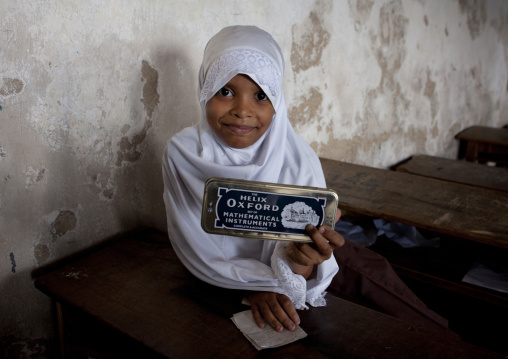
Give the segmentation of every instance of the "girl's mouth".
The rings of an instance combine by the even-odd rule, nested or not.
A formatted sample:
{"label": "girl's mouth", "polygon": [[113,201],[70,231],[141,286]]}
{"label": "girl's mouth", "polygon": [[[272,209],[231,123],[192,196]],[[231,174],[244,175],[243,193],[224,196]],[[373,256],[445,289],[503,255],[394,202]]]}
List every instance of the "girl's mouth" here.
{"label": "girl's mouth", "polygon": [[251,132],[254,128],[255,127],[245,126],[236,125],[228,124],[224,124],[230,131],[237,135],[245,135]]}

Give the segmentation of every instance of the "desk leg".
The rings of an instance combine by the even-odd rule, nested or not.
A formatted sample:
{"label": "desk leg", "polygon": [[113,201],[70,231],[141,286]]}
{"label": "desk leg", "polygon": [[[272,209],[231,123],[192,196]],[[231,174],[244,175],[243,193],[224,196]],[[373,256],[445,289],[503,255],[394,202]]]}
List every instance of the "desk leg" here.
{"label": "desk leg", "polygon": [[476,163],[478,159],[478,142],[474,141],[468,141],[467,143],[467,147],[465,157],[466,161],[473,162],[475,162]]}
{"label": "desk leg", "polygon": [[60,344],[60,350],[61,358],[64,359],[66,358],[65,351],[65,341],[63,323],[63,316],[62,307],[60,303],[56,301],[56,311],[58,327],[59,340]]}

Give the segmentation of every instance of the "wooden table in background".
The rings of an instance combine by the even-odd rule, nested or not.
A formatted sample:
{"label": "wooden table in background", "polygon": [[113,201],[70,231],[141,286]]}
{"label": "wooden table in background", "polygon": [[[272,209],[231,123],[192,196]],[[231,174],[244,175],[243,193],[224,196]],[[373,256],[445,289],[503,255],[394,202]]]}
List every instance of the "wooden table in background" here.
{"label": "wooden table in background", "polygon": [[506,340],[508,333],[508,294],[463,282],[463,278],[475,263],[487,264],[492,268],[506,267],[508,255],[508,192],[489,189],[407,173],[378,169],[331,160],[321,159],[328,187],[336,190],[339,196],[339,207],[347,218],[351,213],[354,222],[360,218],[361,224],[370,223],[368,219],[379,218],[431,231],[426,235],[440,238],[438,247],[427,246],[404,248],[382,236],[370,248],[387,258],[402,279],[427,305],[450,321],[450,327],[464,338],[508,355],[508,347]]}
{"label": "wooden table in background", "polygon": [[49,296],[57,303],[63,351],[67,357],[86,355],[113,358],[129,357],[150,358],[336,358],[502,358],[502,356],[457,340],[441,333],[429,332],[412,327],[396,319],[329,295],[327,306],[300,312],[302,327],[308,334],[306,338],[280,348],[257,351],[243,336],[230,319],[233,314],[248,308],[240,304],[242,292],[211,287],[194,278],[183,266],[173,251],[165,234],[151,230],[130,233],[110,241],[85,255],[55,267],[35,281],[36,287]]}
{"label": "wooden table in background", "polygon": [[433,156],[421,155],[417,155],[395,167],[396,171],[408,173],[443,180],[496,190],[508,192],[508,168],[502,167],[494,167],[465,161],[442,158]]}
{"label": "wooden table in background", "polygon": [[467,161],[480,163],[493,162],[505,165],[508,165],[508,128],[497,128],[482,126],[472,126],[465,129],[454,137],[460,141],[459,148],[459,159],[465,158]]}
{"label": "wooden table in background", "polygon": [[363,166],[327,159],[321,160],[328,187],[337,191],[339,198],[339,208],[344,211],[397,222],[455,237],[508,249],[508,192],[504,192],[399,172]]}

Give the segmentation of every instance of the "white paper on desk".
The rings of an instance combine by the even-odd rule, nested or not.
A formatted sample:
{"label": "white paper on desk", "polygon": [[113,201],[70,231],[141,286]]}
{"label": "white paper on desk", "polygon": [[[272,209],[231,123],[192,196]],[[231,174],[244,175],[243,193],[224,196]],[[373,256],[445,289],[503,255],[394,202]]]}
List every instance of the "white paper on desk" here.
{"label": "white paper on desk", "polygon": [[234,314],[231,319],[244,335],[254,346],[258,350],[269,348],[273,348],[288,344],[308,336],[299,326],[293,331],[285,329],[280,333],[275,331],[271,326],[267,325],[262,329],[257,326],[253,319],[251,310],[247,310],[245,311]]}
{"label": "white paper on desk", "polygon": [[464,277],[462,281],[468,283],[480,286],[502,292],[508,293],[508,271],[497,272],[484,265],[479,263],[475,263],[474,265],[468,272]]}

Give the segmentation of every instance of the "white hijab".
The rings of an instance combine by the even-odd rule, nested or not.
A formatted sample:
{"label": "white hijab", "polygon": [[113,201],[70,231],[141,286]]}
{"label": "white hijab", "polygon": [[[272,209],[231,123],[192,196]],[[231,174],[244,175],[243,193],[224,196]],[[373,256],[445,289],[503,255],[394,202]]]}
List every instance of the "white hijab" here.
{"label": "white hijab", "polygon": [[[169,237],[173,247],[182,262],[195,276],[206,282],[221,287],[237,289],[271,291],[288,295],[297,308],[305,307],[305,302],[315,305],[324,305],[324,291],[339,268],[333,256],[318,267],[316,275],[306,281],[289,270],[283,248],[285,243],[208,234],[201,229],[201,211],[205,181],[211,177],[223,177],[268,182],[321,187],[326,187],[319,159],[313,151],[294,131],[287,117],[287,110],[282,88],[284,61],[280,48],[270,34],[253,26],[231,26],[223,29],[210,40],[205,49],[203,61],[199,74],[199,97],[201,108],[201,118],[199,123],[183,130],[169,140],[163,159],[164,199],[166,207]],[[259,85],[269,98],[275,110],[275,114],[269,129],[254,145],[243,149],[230,148],[216,136],[208,124],[205,115],[205,107],[208,100],[237,74],[246,74]]]}

